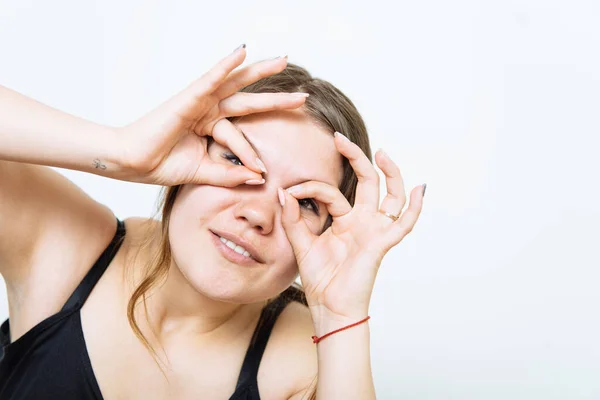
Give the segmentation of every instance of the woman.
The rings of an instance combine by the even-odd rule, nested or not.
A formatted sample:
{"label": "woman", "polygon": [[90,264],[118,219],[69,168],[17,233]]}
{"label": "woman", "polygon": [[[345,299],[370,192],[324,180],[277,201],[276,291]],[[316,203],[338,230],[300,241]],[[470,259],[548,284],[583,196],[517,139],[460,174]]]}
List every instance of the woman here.
{"label": "woman", "polygon": [[[7,284],[10,319],[2,325],[3,358],[0,362],[0,399],[121,399],[259,399],[352,399],[376,398],[370,369],[368,308],[377,270],[386,252],[411,231],[420,214],[425,186],[412,189],[408,209],[398,218],[406,200],[399,168],[381,151],[375,160],[386,176],[387,195],[379,208],[379,177],[370,161],[371,155],[365,124],[349,99],[329,83],[311,77],[304,69],[287,63],[287,57],[264,61],[236,70],[247,55],[243,44],[198,80],[136,122],[119,129],[104,127],[54,110],[5,88],[0,96],[0,156],[0,270]],[[130,218],[123,222],[60,175],[40,165],[58,166],[122,180],[165,186],[161,220]],[[303,288],[292,285],[299,272]]]}

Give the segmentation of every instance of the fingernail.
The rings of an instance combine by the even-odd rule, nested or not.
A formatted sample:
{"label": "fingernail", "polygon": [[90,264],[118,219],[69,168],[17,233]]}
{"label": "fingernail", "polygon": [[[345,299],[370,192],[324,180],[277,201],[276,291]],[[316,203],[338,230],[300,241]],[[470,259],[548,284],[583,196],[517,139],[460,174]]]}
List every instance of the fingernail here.
{"label": "fingernail", "polygon": [[256,158],[256,163],[259,168],[265,173],[267,173],[266,167],[265,166],[263,162],[258,158]]}
{"label": "fingernail", "polygon": [[241,45],[235,49],[234,49],[233,53],[234,53],[240,49],[243,48],[247,47],[246,46],[246,44],[243,44]]}
{"label": "fingernail", "polygon": [[297,92],[293,93],[289,93],[292,95],[299,97],[309,97],[309,94],[308,93],[300,92]]}
{"label": "fingernail", "polygon": [[279,201],[282,207],[284,206],[285,202],[285,194],[284,194],[282,189],[280,188],[278,188],[278,195]]}
{"label": "fingernail", "polygon": [[248,184],[253,185],[263,184],[266,181],[263,179],[258,180],[254,179],[250,179],[252,180],[248,180],[244,183]]}
{"label": "fingernail", "polygon": [[381,149],[378,150],[384,157],[389,158],[388,154],[383,150]]}
{"label": "fingernail", "polygon": [[425,192],[427,187],[427,184],[426,183],[422,185],[423,187],[423,191],[422,195],[423,197],[425,196]]}
{"label": "fingernail", "polygon": [[301,189],[300,185],[296,185],[291,187],[285,190],[291,194],[296,194],[300,192],[301,190]]}
{"label": "fingernail", "polygon": [[336,136],[342,137],[344,140],[349,141],[349,139],[344,135],[339,132],[336,131],[334,134]]}
{"label": "fingernail", "polygon": [[278,56],[274,58],[273,59],[273,60],[283,58],[287,59],[288,57],[288,55],[284,55],[286,56]]}

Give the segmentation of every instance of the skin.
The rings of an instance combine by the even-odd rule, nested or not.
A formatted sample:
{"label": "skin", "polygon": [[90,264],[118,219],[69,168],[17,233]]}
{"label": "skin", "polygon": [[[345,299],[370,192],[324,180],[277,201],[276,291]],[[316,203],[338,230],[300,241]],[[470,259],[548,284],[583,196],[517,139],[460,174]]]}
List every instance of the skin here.
{"label": "skin", "polygon": [[[163,185],[186,183],[176,202],[169,234],[174,257],[166,282],[147,295],[147,316],[137,307],[137,321],[165,367],[166,381],[145,347],[133,336],[124,309],[151,256],[136,244],[142,228],[140,218],[126,219],[127,234],[124,244],[81,310],[82,327],[92,366],[106,398],[223,398],[232,392],[248,342],[264,300],[280,293],[300,274],[310,311],[292,302],[277,320],[257,377],[263,398],[301,398],[294,394],[309,384],[317,370],[315,347],[306,339],[315,332],[318,336],[363,318],[367,313],[374,280],[383,256],[412,230],[421,210],[424,187],[413,188],[408,209],[399,216],[407,200],[399,168],[380,151],[374,158],[386,177],[387,195],[379,206],[379,178],[372,164],[355,144],[321,130],[301,114],[271,113],[245,118],[238,124],[256,144],[269,171],[265,185],[252,186],[241,184],[263,170],[249,144],[225,117],[245,115],[272,109],[298,107],[305,97],[292,99],[289,94],[232,94],[250,82],[284,68],[282,59],[263,62],[228,75],[243,59],[243,52],[237,50],[201,79],[136,123],[113,132],[127,151],[119,157],[106,152],[109,161],[95,159],[94,170],[110,171],[107,177]],[[7,267],[10,313],[17,316],[10,328],[15,338],[48,315],[57,312],[114,233],[114,214],[61,181],[34,170],[42,184],[52,188],[38,205],[50,205],[29,218],[37,224],[44,215],[45,236],[32,241],[26,229],[17,234],[35,244],[19,273],[30,278],[19,282],[19,274]],[[375,398],[369,359],[369,329],[365,323],[318,343],[319,396],[323,398]],[[229,230],[257,244],[265,265],[249,268],[228,263],[216,250],[209,229]],[[359,179],[353,208],[337,189],[341,174],[341,155],[347,158]],[[248,168],[231,165],[217,144],[208,154],[200,137],[208,135],[234,150]],[[305,198],[313,198],[325,205],[334,220],[330,230],[318,235],[327,213],[317,217],[303,206]],[[78,167],[92,158],[79,150],[68,165]],[[160,223],[151,219],[155,248],[160,240]],[[109,138],[104,129],[87,125],[90,130]],[[126,269],[134,273],[133,286],[125,278]],[[128,257],[142,249],[140,260]],[[384,217],[381,209],[399,217]],[[53,156],[60,161],[65,149]],[[276,205],[276,188],[281,206]]]}
{"label": "skin", "polygon": [[[236,123],[258,150],[267,170],[264,184],[229,187],[189,184],[182,187],[172,210],[169,236],[173,259],[166,282],[152,291],[147,300],[149,323],[138,306],[137,319],[141,329],[167,366],[169,385],[147,351],[132,333],[122,312],[149,257],[143,249],[136,260],[129,256],[139,251],[134,239],[142,229],[130,221],[124,249],[118,256],[84,306],[82,316],[85,337],[97,380],[106,398],[187,398],[202,393],[203,398],[225,398],[233,392],[241,363],[265,300],[276,296],[287,288],[298,277],[298,266],[290,243],[281,224],[282,209],[278,199],[277,187],[287,188],[309,180],[323,182],[337,187],[342,180],[342,157],[335,147],[333,134],[311,122],[300,109],[253,114]],[[308,308],[292,302],[279,317],[262,360],[258,378],[260,393],[266,398],[288,398],[293,392],[308,386],[317,373],[316,349],[309,339],[314,333]],[[260,252],[265,263],[254,267],[239,266],[225,259],[213,244],[209,229],[233,232],[251,241]],[[325,205],[319,203],[319,216],[315,215],[309,202],[301,202],[300,214],[313,234],[319,234],[328,215]],[[242,164],[239,160],[223,159],[223,153],[232,154],[231,150],[214,141],[209,148],[209,157],[216,162]],[[123,277],[123,264],[134,272],[133,283]],[[122,293],[115,293],[115,287],[124,287]],[[275,372],[281,379],[271,379]],[[156,240],[160,231],[156,223]],[[105,329],[108,323],[114,329]]]}
{"label": "skin", "polygon": [[[185,185],[179,193],[172,212],[169,237],[173,253],[172,273],[159,294],[154,309],[162,325],[178,325],[182,328],[207,333],[226,322],[245,304],[259,303],[276,296],[290,286],[298,275],[298,267],[290,244],[281,225],[281,207],[278,201],[277,187],[286,188],[307,180],[318,180],[337,187],[342,178],[342,159],[334,144],[332,134],[313,123],[300,111],[278,111],[248,116],[236,124],[256,147],[267,169],[264,185],[240,185],[233,188],[205,185]],[[232,232],[251,241],[260,252],[265,262],[257,267],[246,267],[231,263],[214,247],[209,229]],[[310,202],[302,202],[302,215],[313,234],[319,234],[328,216],[326,208],[321,204],[318,216],[313,212]],[[240,160],[230,160],[223,158],[224,153],[232,154],[230,149],[214,141],[209,150],[209,157],[216,162],[241,164]],[[155,329],[160,333],[163,327],[159,324]]]}

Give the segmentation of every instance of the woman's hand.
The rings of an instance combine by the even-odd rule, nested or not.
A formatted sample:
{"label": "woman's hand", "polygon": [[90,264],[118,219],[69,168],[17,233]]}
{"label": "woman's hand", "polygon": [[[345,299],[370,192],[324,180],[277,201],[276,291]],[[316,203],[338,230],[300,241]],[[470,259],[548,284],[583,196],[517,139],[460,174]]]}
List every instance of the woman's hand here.
{"label": "woman's hand", "polygon": [[[412,230],[421,212],[424,186],[417,186],[412,190],[409,205],[405,212],[395,221],[381,212],[385,212],[398,216],[405,205],[406,199],[403,181],[399,169],[393,161],[382,152],[378,152],[374,158],[386,177],[387,195],[379,208],[379,176],[374,167],[361,149],[340,134],[334,140],[337,148],[349,161],[358,177],[354,208],[336,187],[318,181],[309,181],[285,190],[279,189],[280,196],[284,197],[282,224],[295,253],[304,290],[315,324],[320,319],[324,324],[339,320],[339,326],[361,320],[367,316],[371,294],[379,267],[385,254]],[[300,217],[299,198],[313,198],[325,204],[333,220],[331,226],[319,236],[314,235]]]}
{"label": "woman's hand", "polygon": [[[246,53],[244,45],[222,60],[203,76],[183,90],[140,119],[120,129],[118,133],[123,143],[123,162],[130,175],[127,180],[144,183],[168,186],[189,183],[234,187],[250,179],[261,180],[262,168],[253,149],[233,124],[225,118],[272,110],[298,108],[304,104],[307,95],[282,93],[237,93],[240,89],[265,77],[281,72],[287,66],[287,57],[259,62],[236,71],[231,72],[244,61]],[[245,166],[228,165],[214,162],[207,156],[207,136],[212,136],[215,141],[227,147],[238,156]]]}

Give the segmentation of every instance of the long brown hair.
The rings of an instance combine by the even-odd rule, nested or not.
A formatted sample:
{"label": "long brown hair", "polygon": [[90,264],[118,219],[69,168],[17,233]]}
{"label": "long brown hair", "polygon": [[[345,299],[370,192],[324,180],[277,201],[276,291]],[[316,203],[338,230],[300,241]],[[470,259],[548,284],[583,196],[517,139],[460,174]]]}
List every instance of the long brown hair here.
{"label": "long brown hair", "polygon": [[[314,77],[305,69],[289,62],[286,69],[279,73],[262,79],[242,89],[241,92],[254,93],[303,92],[310,94],[301,109],[317,124],[332,134],[337,131],[359,146],[372,163],[372,157],[367,130],[364,121],[350,99],[329,82]],[[160,245],[150,248],[152,256],[142,275],[141,281],[137,286],[128,303],[127,312],[129,323],[136,335],[157,361],[158,355],[138,326],[134,312],[137,305],[141,302],[146,308],[146,296],[149,291],[166,278],[171,260],[171,251],[168,235],[171,212],[181,185],[170,187],[163,187],[160,194],[156,213],[161,212],[161,232]],[[339,188],[350,204],[354,205],[356,187],[358,181],[355,173],[347,159],[343,157],[343,177]],[[295,283],[275,298],[266,300],[265,305],[274,300],[285,298],[291,301],[297,301],[308,306],[301,286]],[[148,229],[148,236],[143,239],[143,244],[140,248],[149,247],[153,239]],[[327,230],[332,222],[330,215],[326,221],[322,231]],[[316,396],[316,383],[310,395],[309,399],[314,400]],[[242,117],[232,117],[231,122],[239,121]]]}

